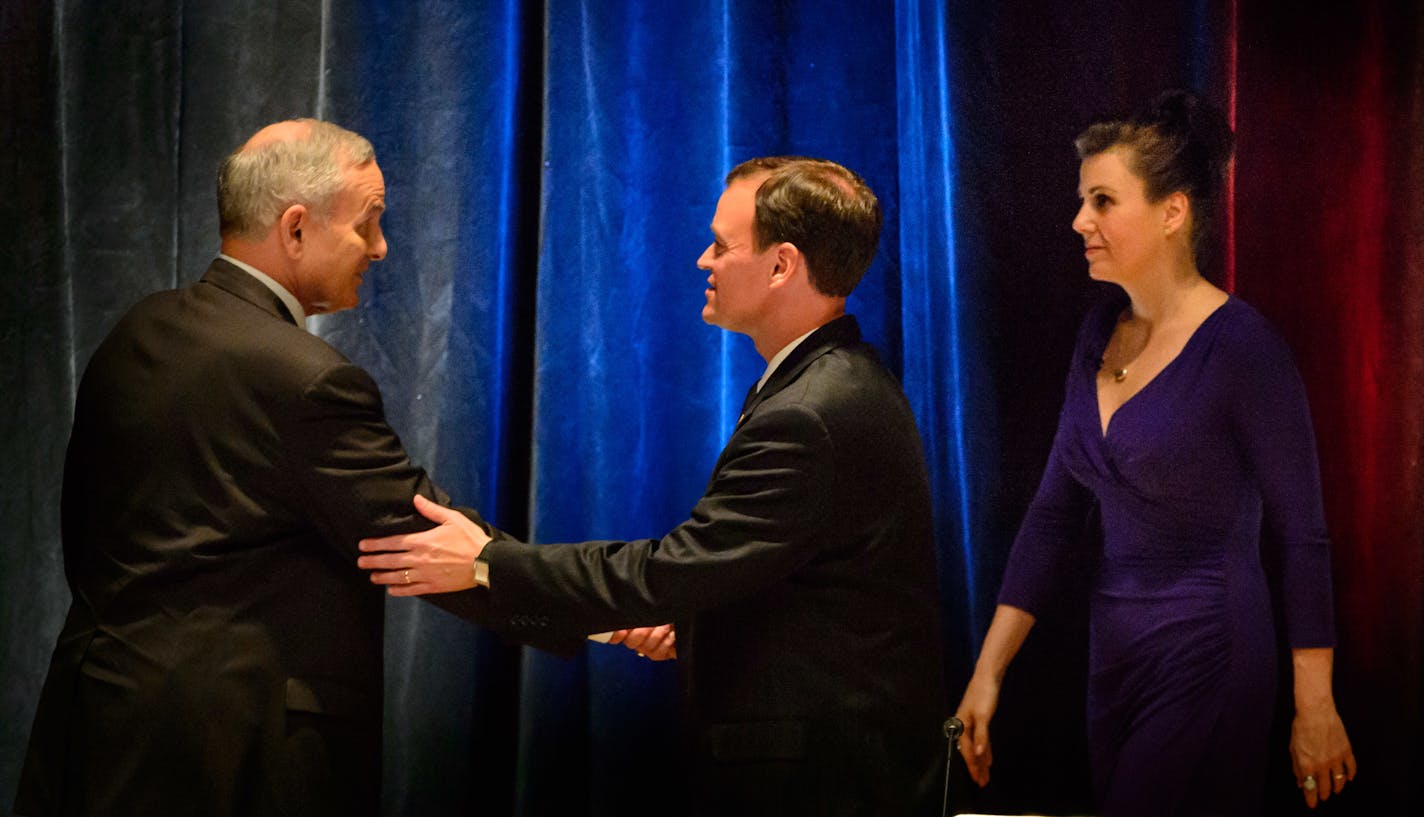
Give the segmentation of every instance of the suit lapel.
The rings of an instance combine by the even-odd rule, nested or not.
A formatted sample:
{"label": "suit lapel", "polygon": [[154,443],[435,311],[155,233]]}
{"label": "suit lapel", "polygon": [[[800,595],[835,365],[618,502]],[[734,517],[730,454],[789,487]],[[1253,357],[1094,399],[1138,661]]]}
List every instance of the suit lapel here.
{"label": "suit lapel", "polygon": [[738,425],[744,422],[761,403],[796,380],[806,368],[818,358],[834,349],[860,342],[861,336],[857,321],[852,315],[844,315],[819,328],[798,345],[777,368],[759,391],[748,395]]}
{"label": "suit lapel", "polygon": [[280,298],[263,283],[245,271],[221,258],[215,258],[199,283],[213,285],[295,326],[297,322]]}

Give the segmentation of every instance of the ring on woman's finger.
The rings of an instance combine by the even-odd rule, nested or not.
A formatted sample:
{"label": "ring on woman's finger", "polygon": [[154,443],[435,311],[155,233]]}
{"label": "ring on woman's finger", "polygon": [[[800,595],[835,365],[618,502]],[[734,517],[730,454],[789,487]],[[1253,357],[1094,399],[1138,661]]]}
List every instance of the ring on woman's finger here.
{"label": "ring on woman's finger", "polygon": [[1302,782],[1302,788],[1306,791],[1313,791],[1317,788],[1317,783],[1314,775],[1306,775]]}
{"label": "ring on woman's finger", "polygon": [[1333,779],[1338,781],[1346,779],[1346,774],[1342,772],[1337,772],[1333,774]]}

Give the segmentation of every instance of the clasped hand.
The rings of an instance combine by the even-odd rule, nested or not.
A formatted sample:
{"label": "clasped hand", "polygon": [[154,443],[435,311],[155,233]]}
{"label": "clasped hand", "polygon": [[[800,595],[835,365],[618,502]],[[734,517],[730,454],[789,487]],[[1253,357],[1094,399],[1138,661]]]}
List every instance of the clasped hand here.
{"label": "clasped hand", "polygon": [[[491,539],[488,533],[463,514],[416,495],[413,504],[418,512],[437,526],[424,531],[360,540],[358,566],[369,571],[372,583],[386,586],[391,596],[409,596],[465,590],[475,586],[473,565]],[[613,632],[610,642],[624,646],[653,661],[662,661],[676,658],[674,625],[665,624],[660,626],[625,629]]]}
{"label": "clasped hand", "polygon": [[465,590],[474,586],[474,563],[492,537],[464,514],[416,495],[413,504],[420,515],[438,524],[425,531],[359,540],[359,548],[365,555],[358,557],[358,567],[369,570],[372,583],[386,586],[391,596],[409,596]]}
{"label": "clasped hand", "polygon": [[677,658],[675,625],[664,624],[653,627],[645,627],[617,630],[612,633],[608,643],[613,644],[621,644],[641,657],[654,661],[663,661]]}

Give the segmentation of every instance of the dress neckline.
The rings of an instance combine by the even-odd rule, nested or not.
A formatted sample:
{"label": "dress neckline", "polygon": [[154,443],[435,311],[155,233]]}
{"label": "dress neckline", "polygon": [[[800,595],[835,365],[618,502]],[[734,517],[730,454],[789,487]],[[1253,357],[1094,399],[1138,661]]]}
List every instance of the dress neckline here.
{"label": "dress neckline", "polygon": [[[1097,369],[1091,370],[1093,402],[1100,440],[1106,440],[1113,426],[1113,422],[1121,412],[1151,388],[1160,379],[1176,366],[1203,333],[1203,329],[1213,322],[1236,298],[1235,294],[1227,293],[1227,298],[1207,315],[1193,331],[1176,355],[1170,360],[1151,378],[1114,410],[1104,421],[1101,395],[1097,380]],[[1102,339],[1103,350],[1111,338],[1112,329],[1108,329],[1107,336]]]}

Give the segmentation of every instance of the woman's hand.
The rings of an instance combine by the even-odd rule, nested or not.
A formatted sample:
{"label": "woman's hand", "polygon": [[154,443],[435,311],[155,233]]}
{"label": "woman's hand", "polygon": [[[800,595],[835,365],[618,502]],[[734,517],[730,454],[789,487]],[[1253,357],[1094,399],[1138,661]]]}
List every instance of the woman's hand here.
{"label": "woman's hand", "polygon": [[997,708],[1001,682],[1008,667],[1036,620],[1029,612],[1008,605],[1001,604],[997,606],[972,676],[955,714],[964,724],[964,730],[959,739],[959,749],[975,782],[981,787],[988,784],[992,753],[989,735],[989,724]]}
{"label": "woman's hand", "polygon": [[1344,725],[1335,708],[1333,700],[1328,700],[1305,709],[1298,709],[1293,721],[1290,748],[1295,775],[1307,805],[1312,808],[1319,802],[1341,792],[1347,782],[1353,780],[1356,772],[1356,763]]}
{"label": "woman's hand", "polygon": [[1332,692],[1333,648],[1298,648],[1292,650],[1296,714],[1293,721],[1290,748],[1295,776],[1307,806],[1314,808],[1317,803],[1341,792],[1347,782],[1353,780],[1356,772],[1356,762],[1342,721],[1336,709]]}
{"label": "woman's hand", "polygon": [[976,672],[970,681],[955,714],[964,724],[964,730],[959,739],[959,750],[965,761],[971,777],[982,788],[989,781],[989,768],[992,763],[992,751],[989,735],[989,724],[996,709],[999,695],[999,684],[994,678],[986,674]]}

